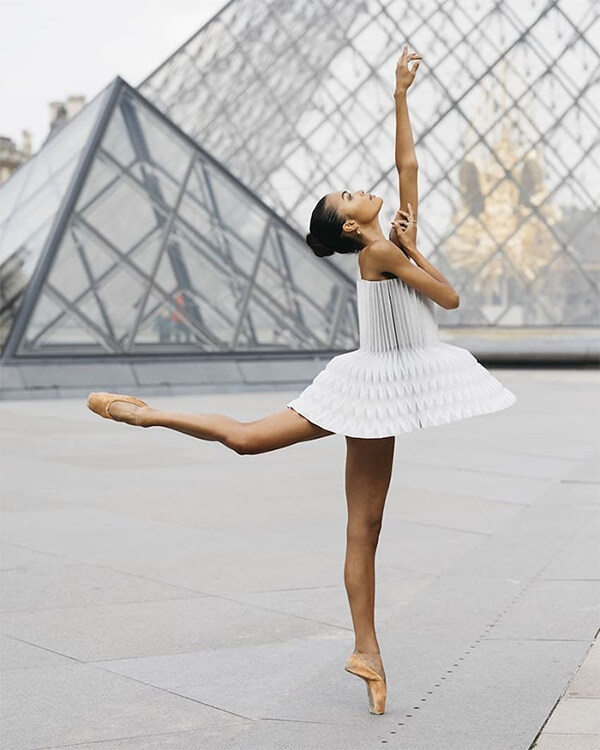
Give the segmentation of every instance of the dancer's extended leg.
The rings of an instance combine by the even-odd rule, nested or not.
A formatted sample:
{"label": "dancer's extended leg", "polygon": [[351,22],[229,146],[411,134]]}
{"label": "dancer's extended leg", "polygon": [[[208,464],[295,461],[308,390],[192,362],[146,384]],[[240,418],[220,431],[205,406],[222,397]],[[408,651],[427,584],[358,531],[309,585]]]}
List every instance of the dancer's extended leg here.
{"label": "dancer's extended leg", "polygon": [[348,513],[346,558],[344,572],[344,579],[350,607],[355,634],[355,651],[366,656],[376,670],[385,675],[379,654],[379,646],[375,631],[375,555],[382,523],[383,512],[392,473],[395,438],[365,439],[347,437],[346,488]]}
{"label": "dancer's extended leg", "polygon": [[203,440],[218,441],[239,454],[255,454],[268,452],[300,442],[335,434],[312,423],[289,407],[254,421],[242,422],[228,416],[219,414],[189,413],[176,412],[138,406],[118,401],[110,406],[110,414],[113,419],[144,427],[159,426],[174,430]]}

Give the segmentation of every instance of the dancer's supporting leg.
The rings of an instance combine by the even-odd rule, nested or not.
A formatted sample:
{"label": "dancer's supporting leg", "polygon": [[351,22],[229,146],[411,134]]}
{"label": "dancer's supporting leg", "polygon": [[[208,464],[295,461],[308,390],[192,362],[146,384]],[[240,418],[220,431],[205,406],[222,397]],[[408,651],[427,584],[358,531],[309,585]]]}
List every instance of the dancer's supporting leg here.
{"label": "dancer's supporting leg", "polygon": [[355,635],[355,651],[361,654],[385,678],[375,631],[375,555],[382,523],[383,512],[392,473],[395,440],[393,436],[379,439],[363,439],[347,437],[346,490],[348,512],[346,557],[344,572],[344,579],[350,607]]}
{"label": "dancer's supporting leg", "polygon": [[110,406],[110,416],[116,420],[143,427],[159,426],[174,430],[203,440],[218,441],[239,454],[258,454],[278,449],[300,442],[335,434],[312,423],[292,409],[287,407],[283,410],[250,422],[242,422],[228,416],[217,414],[193,414],[161,410],[150,407],[142,407],[127,403],[117,401]]}

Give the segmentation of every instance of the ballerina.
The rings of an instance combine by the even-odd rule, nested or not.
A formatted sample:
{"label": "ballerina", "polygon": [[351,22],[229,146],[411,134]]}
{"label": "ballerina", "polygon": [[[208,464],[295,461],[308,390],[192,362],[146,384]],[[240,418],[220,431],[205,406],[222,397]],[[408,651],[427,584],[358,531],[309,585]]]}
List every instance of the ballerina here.
{"label": "ballerina", "polygon": [[259,454],[340,433],[346,438],[345,488],[348,512],[344,577],[355,637],[354,650],[343,667],[365,681],[371,714],[384,714],[387,694],[387,682],[375,629],[375,558],[392,471],[396,435],[502,409],[516,402],[516,396],[499,382],[467,350],[441,342],[433,313],[434,302],[446,309],[457,308],[460,298],[451,284],[417,249],[418,169],[406,99],[407,92],[416,75],[422,57],[405,46],[395,68],[395,162],[399,174],[400,204],[387,239],[378,221],[383,199],[364,190],[327,193],[314,207],[306,242],[319,258],[336,252],[357,254],[357,291],[360,349],[333,357],[307,388],[280,411],[246,423],[221,414],[189,414],[158,409],[133,396],[100,392],[90,392],[87,407],[102,417],[140,427],[165,427],[203,440],[218,441],[240,455]]}

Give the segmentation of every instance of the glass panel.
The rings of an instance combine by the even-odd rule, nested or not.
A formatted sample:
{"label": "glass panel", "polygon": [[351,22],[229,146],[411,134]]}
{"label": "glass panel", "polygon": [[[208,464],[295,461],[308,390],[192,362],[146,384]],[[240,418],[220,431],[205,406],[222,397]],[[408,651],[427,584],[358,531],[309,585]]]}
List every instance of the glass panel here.
{"label": "glass panel", "polygon": [[249,245],[255,247],[259,244],[265,228],[266,218],[265,212],[252,205],[250,196],[239,188],[231,180],[227,181],[224,175],[220,174],[213,170],[207,170],[219,217],[222,224],[245,241]]}
{"label": "glass panel", "polygon": [[[174,182],[179,183],[183,180],[184,175],[193,153],[192,147],[182,137],[173,137],[173,129],[145,106],[135,101],[129,92],[126,92],[121,103],[121,109],[128,124],[130,137],[138,159],[144,157],[145,161],[161,167],[164,173],[168,175]],[[142,130],[139,134],[143,139],[143,144],[136,144],[135,140],[138,136],[137,127],[132,130],[132,125],[137,126]],[[131,115],[132,123],[128,122]]]}
{"label": "glass panel", "polygon": [[181,202],[179,210],[179,216],[185,219],[186,222],[196,229],[201,231],[210,228],[215,220],[212,201],[210,195],[206,182],[205,175],[205,171],[202,165],[201,161],[197,160],[192,170],[187,183],[186,190]]}
{"label": "glass panel", "polygon": [[39,338],[43,331],[47,330],[49,321],[61,319],[64,313],[64,307],[43,292],[37,299],[36,305],[25,336],[25,345],[35,347],[40,345]]}
{"label": "glass panel", "polygon": [[107,128],[101,144],[102,149],[123,166],[129,166],[136,160],[136,156],[121,108],[117,107]]}
{"label": "glass panel", "polygon": [[114,336],[122,345],[133,325],[138,308],[142,301],[143,295],[147,281],[134,272],[126,265],[121,265],[118,272],[113,274],[98,284],[97,289],[97,294],[106,315],[110,321]]}
{"label": "glass panel", "polygon": [[102,337],[90,326],[86,326],[85,318],[67,313],[61,319],[60,324],[50,329],[46,334],[36,341],[36,348],[43,349],[44,353],[51,353],[53,349],[57,354],[64,354],[76,347],[85,346],[86,350],[101,351],[107,348],[102,345]]}
{"label": "glass panel", "polygon": [[82,219],[94,230],[111,244],[123,251],[129,250],[151,231],[162,228],[166,220],[166,214],[151,203],[143,189],[133,181],[122,178],[108,186],[93,202],[89,202],[86,209],[81,213]]}
{"label": "glass panel", "polygon": [[11,327],[19,312],[25,289],[36,265],[48,232],[48,225],[42,225],[34,235],[30,238],[0,266],[0,308],[2,312],[0,327],[0,346],[3,347],[10,332]]}

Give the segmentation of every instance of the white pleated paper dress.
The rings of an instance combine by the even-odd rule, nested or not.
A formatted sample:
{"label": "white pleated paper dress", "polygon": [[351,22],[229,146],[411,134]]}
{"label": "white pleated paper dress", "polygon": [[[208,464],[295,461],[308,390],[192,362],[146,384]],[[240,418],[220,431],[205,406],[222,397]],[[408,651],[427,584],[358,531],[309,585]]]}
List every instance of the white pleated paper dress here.
{"label": "white pleated paper dress", "polygon": [[286,405],[317,425],[332,432],[358,438],[378,438],[398,435],[504,409],[518,401],[516,395],[495,378],[467,349],[441,341],[434,313],[434,302],[399,278],[376,281],[363,280],[357,270],[357,297],[359,328],[359,349],[333,357],[307,388]]}

